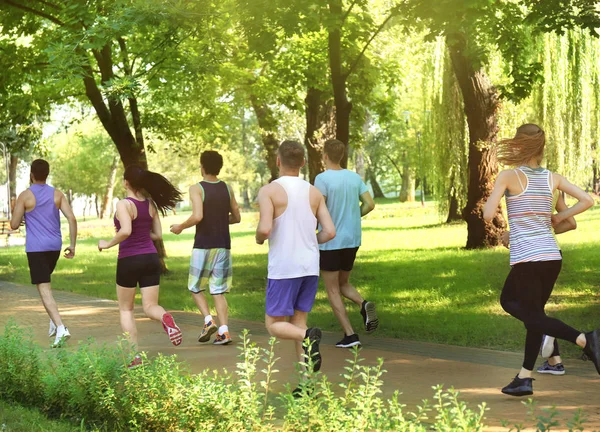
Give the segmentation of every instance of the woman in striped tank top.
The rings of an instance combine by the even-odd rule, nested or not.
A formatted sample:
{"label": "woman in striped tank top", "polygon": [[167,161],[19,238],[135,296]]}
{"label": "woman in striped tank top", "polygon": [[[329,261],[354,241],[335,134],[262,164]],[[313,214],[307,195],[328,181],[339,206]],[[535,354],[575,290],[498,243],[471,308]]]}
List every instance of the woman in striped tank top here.
{"label": "woman in striped tank top", "polygon": [[[588,194],[561,176],[541,167],[545,144],[545,132],[536,125],[527,124],[518,128],[515,138],[500,142],[498,159],[502,164],[517,168],[503,171],[498,174],[492,194],[484,207],[484,219],[490,223],[498,210],[501,199],[505,195],[510,229],[510,270],[501,295],[501,304],[506,312],[523,322],[526,328],[525,353],[521,370],[511,383],[502,389],[503,393],[515,396],[533,395],[531,376],[544,334],[575,343],[581,347],[600,374],[600,330],[585,333],[577,330],[559,320],[546,315],[544,309],[561,269],[562,259],[558,246],[552,232],[552,227],[586,210],[593,205],[593,200]],[[579,200],[575,205],[553,215],[553,193],[557,189]]]}

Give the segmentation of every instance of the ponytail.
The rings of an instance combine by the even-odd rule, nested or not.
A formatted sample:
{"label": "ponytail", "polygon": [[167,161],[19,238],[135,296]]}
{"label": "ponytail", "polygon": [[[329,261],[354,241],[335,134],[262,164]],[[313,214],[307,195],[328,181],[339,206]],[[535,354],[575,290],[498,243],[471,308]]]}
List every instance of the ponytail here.
{"label": "ponytail", "polygon": [[142,169],[137,166],[130,166],[125,169],[124,179],[128,181],[132,188],[139,190],[145,190],[163,216],[166,214],[166,211],[174,208],[177,202],[181,201],[182,198],[181,193],[170,181],[163,176],[157,173]]}

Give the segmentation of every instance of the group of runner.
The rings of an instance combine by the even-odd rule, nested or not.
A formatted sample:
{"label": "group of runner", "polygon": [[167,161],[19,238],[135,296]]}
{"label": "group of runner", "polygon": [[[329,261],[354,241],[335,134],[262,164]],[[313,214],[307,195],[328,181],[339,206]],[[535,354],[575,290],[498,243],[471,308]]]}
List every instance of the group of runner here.
{"label": "group of runner", "polygon": [[[304,147],[296,141],[283,141],[277,152],[278,179],[260,189],[258,196],[260,218],[256,232],[256,243],[269,242],[265,324],[270,335],[295,341],[298,359],[318,371],[322,365],[320,328],[307,326],[307,317],[315,301],[319,275],[323,278],[329,301],[345,335],[335,346],[345,348],[361,344],[351,324],[344,303],[344,297],[358,305],[367,334],[377,329],[379,322],[374,304],[364,299],[349,280],[361,239],[361,217],[373,210],[375,205],[360,175],[339,166],[345,151],[345,144],[337,140],[327,140],[324,145],[325,171],[317,176],[313,186],[299,176],[305,161]],[[584,333],[546,315],[544,310],[561,268],[562,256],[554,235],[577,227],[573,217],[593,205],[592,197],[560,176],[541,167],[545,145],[545,134],[537,125],[527,124],[519,128],[515,137],[500,143],[499,161],[516,169],[501,171],[483,211],[484,220],[492,221],[504,194],[511,231],[503,236],[503,241],[510,250],[511,269],[501,295],[502,308],[524,323],[527,330],[524,361],[521,371],[502,391],[508,395],[520,396],[532,394],[532,371],[541,345],[544,357],[550,357],[537,372],[564,375],[556,338],[578,344],[600,373],[600,334],[598,330]],[[181,198],[180,192],[160,174],[132,166],[125,169],[124,182],[127,196],[118,202],[114,219],[116,234],[112,239],[98,241],[99,251],[119,245],[116,278],[121,327],[136,347],[137,333],[133,311],[136,286],[141,288],[143,310],[148,317],[161,323],[173,345],[181,344],[182,335],[172,316],[158,304],[161,265],[153,242],[163,237],[159,214],[171,209]],[[192,213],[184,222],[170,226],[170,231],[176,235],[193,226],[196,230],[189,268],[188,288],[205,320],[198,342],[208,342],[216,332],[213,345],[225,345],[232,341],[228,326],[228,305],[224,294],[230,292],[232,281],[232,263],[229,225],[241,222],[240,210],[230,187],[218,178],[224,160],[216,151],[205,151],[200,158],[202,181],[189,188]],[[78,226],[69,203],[61,192],[46,184],[49,168],[47,161],[35,160],[31,167],[31,186],[18,197],[10,225],[16,230],[24,217],[26,222],[26,249],[32,284],[36,285],[50,319],[50,335],[55,337],[53,346],[58,347],[71,336],[64,325],[51,292],[50,279],[62,248],[59,209],[69,221],[70,246],[65,251],[65,258],[74,258]],[[204,292],[208,290],[215,302],[216,318],[212,315]],[[568,208],[561,193],[566,193],[579,201]],[[142,362],[136,354],[129,366],[134,367]],[[300,385],[294,395],[306,393]]]}

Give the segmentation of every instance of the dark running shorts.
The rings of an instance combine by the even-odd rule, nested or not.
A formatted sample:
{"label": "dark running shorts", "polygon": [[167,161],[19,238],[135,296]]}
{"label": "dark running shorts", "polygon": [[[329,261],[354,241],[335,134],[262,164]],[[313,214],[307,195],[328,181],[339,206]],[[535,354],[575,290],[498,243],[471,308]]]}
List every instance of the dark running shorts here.
{"label": "dark running shorts", "polygon": [[129,288],[135,288],[139,284],[140,288],[159,285],[160,281],[161,267],[159,258],[157,253],[151,253],[132,256],[118,259],[117,261],[116,282],[118,286]]}
{"label": "dark running shorts", "polygon": [[332,250],[320,250],[320,269],[323,271],[351,271],[359,248],[351,248]]}
{"label": "dark running shorts", "polygon": [[61,252],[60,250],[58,251],[31,252],[27,252],[27,257],[30,271],[31,283],[36,285],[39,284],[51,282],[51,275],[55,268]]}

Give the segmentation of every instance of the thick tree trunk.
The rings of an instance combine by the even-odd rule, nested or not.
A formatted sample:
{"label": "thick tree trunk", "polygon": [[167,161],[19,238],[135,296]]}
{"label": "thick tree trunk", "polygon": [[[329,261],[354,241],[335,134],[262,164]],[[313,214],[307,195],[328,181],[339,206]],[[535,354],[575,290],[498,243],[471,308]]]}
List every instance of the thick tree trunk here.
{"label": "thick tree trunk", "polygon": [[352,108],[352,104],[347,97],[347,74],[342,72],[342,50],[341,31],[343,12],[343,7],[342,0],[328,0],[329,8],[333,23],[329,28],[328,33],[328,52],[335,107],[336,129],[336,138],[346,145],[346,151],[341,163],[342,168],[347,168],[349,141],[350,117]]}
{"label": "thick tree trunk", "polygon": [[12,196],[16,197],[16,192],[17,170],[19,160],[18,156],[14,154],[10,154],[9,169],[9,188],[10,194],[9,201]]}
{"label": "thick tree trunk", "polygon": [[108,181],[101,208],[100,219],[106,218],[107,214],[112,214],[112,206],[113,194],[116,181],[116,177],[118,166],[118,158],[115,157],[111,165]]}
{"label": "thick tree trunk", "polygon": [[241,192],[242,192],[243,203],[243,207],[247,209],[251,207],[249,194],[248,189],[248,184],[246,183],[243,188]]}
{"label": "thick tree trunk", "polygon": [[329,101],[324,101],[324,93],[320,90],[313,88],[308,88],[305,100],[306,124],[306,131],[304,143],[307,150],[307,155],[310,183],[314,185],[314,180],[317,175],[325,170],[322,158],[323,144],[327,139],[335,137],[335,116],[333,107]]}
{"label": "thick tree trunk", "polygon": [[463,218],[468,224],[468,237],[466,246],[468,249],[495,246],[500,243],[500,235],[507,228],[499,206],[498,212],[491,223],[486,223],[482,216],[482,209],[493,188],[493,181],[498,172],[498,167],[495,149],[491,144],[495,141],[498,130],[497,111],[499,106],[498,93],[482,70],[475,70],[466,54],[466,45],[464,41],[464,36],[461,35],[448,42],[452,64],[464,101],[464,109],[469,128],[468,189],[467,205],[463,210]]}
{"label": "thick tree trunk", "polygon": [[407,163],[406,162],[403,166],[402,178],[401,176],[402,182],[401,189],[399,198],[400,202],[415,202],[415,180],[411,172]]}
{"label": "thick tree trunk", "polygon": [[265,157],[270,174],[269,183],[278,178],[279,176],[279,171],[276,164],[277,157],[277,153],[279,146],[279,141],[276,137],[275,131],[277,126],[274,116],[270,108],[265,104],[259,103],[258,99],[253,94],[250,97],[253,109],[257,118],[258,124],[261,130],[261,137],[265,153]]}
{"label": "thick tree trunk", "polygon": [[452,186],[450,190],[449,197],[449,204],[448,215],[445,223],[450,223],[456,221],[463,220],[459,208],[459,203],[456,192],[456,188]]}
{"label": "thick tree trunk", "polygon": [[384,198],[385,196],[378,182],[377,181],[374,171],[368,167],[367,172],[367,176],[373,190],[374,198]]}

